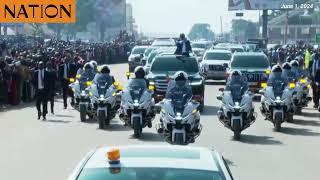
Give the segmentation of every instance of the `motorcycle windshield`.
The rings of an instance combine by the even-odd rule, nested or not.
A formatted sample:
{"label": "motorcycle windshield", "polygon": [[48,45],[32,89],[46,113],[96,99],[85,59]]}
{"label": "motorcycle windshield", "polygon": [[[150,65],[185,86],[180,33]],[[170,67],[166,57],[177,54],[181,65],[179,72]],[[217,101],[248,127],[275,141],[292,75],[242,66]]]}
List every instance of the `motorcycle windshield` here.
{"label": "motorcycle windshield", "polygon": [[82,77],[78,79],[80,88],[80,91],[82,91],[86,89],[86,85],[87,79],[86,77]]}
{"label": "motorcycle windshield", "polygon": [[273,83],[273,89],[275,97],[279,96],[281,97],[283,93],[284,89],[284,83],[282,81],[278,81],[276,79]]}
{"label": "motorcycle windshield", "polygon": [[105,80],[100,80],[99,82],[98,80],[97,87],[99,96],[101,95],[105,95],[108,89],[111,85],[111,83]]}
{"label": "motorcycle windshield", "polygon": [[145,80],[143,79],[132,79],[129,81],[128,88],[128,89],[133,100],[137,100],[140,101],[140,99],[143,93],[147,88],[147,85]]}
{"label": "motorcycle windshield", "polygon": [[241,101],[242,97],[244,93],[243,90],[243,86],[242,88],[241,84],[233,84],[235,85],[231,85],[230,88],[232,97],[234,102],[237,101]]}
{"label": "motorcycle windshield", "polygon": [[[176,113],[178,112],[183,113],[185,104],[187,103],[189,99],[188,98],[188,94],[187,96],[186,92],[177,90],[177,91],[174,92],[174,95],[172,99],[172,105],[175,112]],[[173,88],[178,87],[179,87],[176,83],[175,81],[171,80],[169,83],[168,87],[168,91],[169,91]],[[189,82],[188,80],[186,83],[186,86],[188,86]],[[176,88],[178,89],[180,88]]]}

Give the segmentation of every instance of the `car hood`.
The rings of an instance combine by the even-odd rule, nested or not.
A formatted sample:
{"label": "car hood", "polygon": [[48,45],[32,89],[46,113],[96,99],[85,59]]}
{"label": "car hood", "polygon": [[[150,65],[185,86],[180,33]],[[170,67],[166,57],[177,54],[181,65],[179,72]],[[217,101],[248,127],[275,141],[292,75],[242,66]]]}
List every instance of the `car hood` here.
{"label": "car hood", "polygon": [[230,61],[226,60],[205,60],[201,62],[203,63],[201,64],[214,65],[222,65],[227,63],[228,65]]}

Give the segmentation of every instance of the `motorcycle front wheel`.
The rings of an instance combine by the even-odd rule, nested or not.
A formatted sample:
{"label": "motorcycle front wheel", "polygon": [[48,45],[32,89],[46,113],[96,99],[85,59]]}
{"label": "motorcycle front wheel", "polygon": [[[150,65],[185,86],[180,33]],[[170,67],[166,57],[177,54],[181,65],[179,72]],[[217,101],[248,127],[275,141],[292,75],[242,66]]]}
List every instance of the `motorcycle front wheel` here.
{"label": "motorcycle front wheel", "polygon": [[140,118],[136,117],[134,119],[133,117],[133,122],[134,136],[136,138],[140,138],[142,133],[142,126],[140,122]]}
{"label": "motorcycle front wheel", "polygon": [[98,117],[99,129],[104,129],[105,127],[105,122],[106,116],[104,111],[99,111],[98,113]]}
{"label": "motorcycle front wheel", "polygon": [[233,125],[234,138],[235,140],[239,140],[241,135],[241,126],[240,121],[235,121]]}
{"label": "motorcycle front wheel", "polygon": [[85,122],[86,120],[87,111],[86,113],[86,107],[82,105],[82,107],[81,105],[79,109],[80,113],[80,118],[81,122]]}
{"label": "motorcycle front wheel", "polygon": [[174,139],[174,144],[180,145],[184,145],[184,138],[182,133],[176,133]]}

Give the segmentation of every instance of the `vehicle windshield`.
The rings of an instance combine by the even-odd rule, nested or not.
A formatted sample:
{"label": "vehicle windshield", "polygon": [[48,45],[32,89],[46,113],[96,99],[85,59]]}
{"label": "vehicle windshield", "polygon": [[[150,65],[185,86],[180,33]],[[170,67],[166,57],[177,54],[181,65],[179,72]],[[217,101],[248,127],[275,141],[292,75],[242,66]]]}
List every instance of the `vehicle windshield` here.
{"label": "vehicle windshield", "polygon": [[267,58],[265,56],[261,55],[245,55],[247,56],[242,55],[240,56],[234,56],[234,57],[231,63],[231,68],[267,68],[269,67],[269,63]]}
{"label": "vehicle windshield", "polygon": [[153,60],[156,56],[157,54],[158,56],[159,52],[152,52],[148,57],[148,61],[147,59],[149,65],[150,64],[151,64]]}
{"label": "vehicle windshield", "polygon": [[204,59],[207,60],[231,60],[232,55],[230,54],[232,53],[227,53],[213,52],[210,52],[206,53],[206,54]]}
{"label": "vehicle windshield", "polygon": [[150,53],[154,50],[156,49],[152,48],[149,48],[147,49],[146,49],[144,53],[144,57],[148,57]]}
{"label": "vehicle windshield", "polygon": [[192,46],[192,48],[197,48],[206,49],[206,44],[198,43],[193,43]]}
{"label": "vehicle windshield", "polygon": [[135,48],[133,49],[131,54],[144,54],[144,53],[146,49],[147,48],[143,48],[137,47],[139,48]]}
{"label": "vehicle windshield", "polygon": [[242,48],[230,48],[230,49],[232,53],[239,52],[244,52],[244,49]]}
{"label": "vehicle windshield", "polygon": [[195,170],[185,169],[163,168],[147,168],[141,167],[143,168],[122,168],[117,171],[110,168],[94,168],[84,169],[81,173],[77,180],[223,180],[227,179],[221,173],[214,171]]}
{"label": "vehicle windshield", "polygon": [[170,72],[183,71],[189,73],[195,73],[199,72],[197,60],[194,58],[189,58],[177,56],[178,57],[173,56],[171,57],[156,57],[152,65],[151,70],[153,72]]}

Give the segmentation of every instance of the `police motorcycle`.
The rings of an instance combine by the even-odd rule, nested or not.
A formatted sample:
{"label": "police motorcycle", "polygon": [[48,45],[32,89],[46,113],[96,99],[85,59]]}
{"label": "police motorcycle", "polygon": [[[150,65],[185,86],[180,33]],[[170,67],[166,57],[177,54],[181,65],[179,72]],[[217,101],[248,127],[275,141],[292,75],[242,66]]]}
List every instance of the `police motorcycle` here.
{"label": "police motorcycle", "polygon": [[[91,103],[90,92],[89,88],[92,84],[92,81],[94,77],[94,74],[92,74],[84,72],[80,75],[79,73],[76,78],[77,79],[70,79],[70,82],[74,82],[73,83],[69,85],[69,86],[74,93],[74,94],[76,101],[76,106],[74,107],[79,107],[80,117],[81,122],[86,122],[86,118],[87,114],[91,120],[94,116],[95,114],[93,111],[93,107]],[[89,64],[86,64],[85,67],[89,67]]]}
{"label": "police motorcycle", "polygon": [[[202,125],[200,123],[200,112],[198,111],[200,104],[196,101],[191,98],[187,98],[187,94],[180,94],[182,96],[171,99],[165,99],[160,102],[156,105],[158,114],[160,112],[160,122],[156,127],[159,134],[163,135],[166,141],[171,144],[182,145],[186,145],[190,143],[194,143],[195,139],[200,135],[202,129]],[[170,81],[168,88],[169,90],[171,86],[175,86],[175,81]]]}
{"label": "police motorcycle", "polygon": [[295,88],[295,84],[290,82],[288,87],[282,82],[278,82],[280,83],[274,83],[270,86],[266,83],[262,83],[261,87],[265,88],[259,92],[262,96],[261,101],[261,105],[260,110],[262,114],[266,119],[266,120],[271,121],[274,125],[276,131],[280,131],[281,129],[281,124],[286,121],[290,122],[293,118],[293,115],[294,111],[292,110],[292,106],[293,100],[292,102],[293,89]]}
{"label": "police motorcycle", "polygon": [[89,92],[93,109],[93,113],[97,118],[99,126],[99,129],[103,129],[110,124],[110,122],[115,116],[117,112],[120,107],[120,102],[121,92],[123,88],[118,82],[114,82],[113,84],[109,82],[101,80],[96,83],[92,84],[89,89],[90,92]]}
{"label": "police motorcycle", "polygon": [[241,132],[251,126],[255,121],[256,117],[256,113],[254,113],[254,108],[252,104],[252,100],[254,95],[243,88],[236,85],[229,90],[231,91],[226,91],[223,87],[218,90],[224,94],[217,96],[217,99],[222,102],[221,108],[218,112],[218,116],[220,121],[224,126],[233,131],[234,135],[234,139],[239,140],[241,135]]}
{"label": "police motorcycle", "polygon": [[[312,99],[310,95],[311,83],[311,81],[301,73],[297,72],[295,72],[296,76],[296,81],[295,79],[296,85],[295,90],[294,88],[295,94],[293,100],[295,108],[295,113],[300,114],[303,108],[308,106],[308,104]],[[292,64],[292,66],[298,67],[298,62],[293,61]],[[298,71],[300,70],[294,69],[292,70],[294,71]]]}
{"label": "police motorcycle", "polygon": [[156,115],[154,107],[155,107],[155,102],[153,98],[154,86],[149,86],[147,89],[147,82],[143,79],[130,79],[127,89],[123,93],[121,99],[121,107],[119,112],[119,117],[125,124],[130,126],[134,131],[134,137],[138,138],[141,137],[143,128],[147,127],[152,128],[152,122]]}

